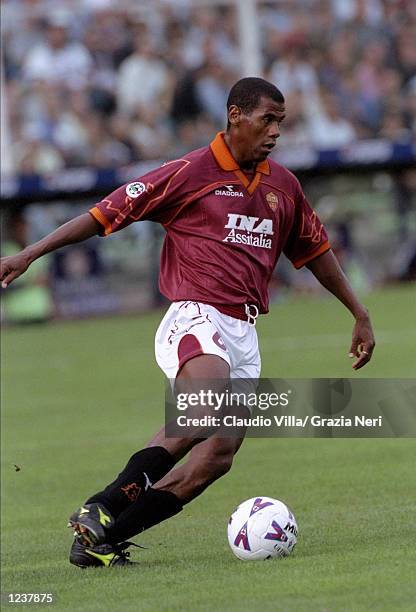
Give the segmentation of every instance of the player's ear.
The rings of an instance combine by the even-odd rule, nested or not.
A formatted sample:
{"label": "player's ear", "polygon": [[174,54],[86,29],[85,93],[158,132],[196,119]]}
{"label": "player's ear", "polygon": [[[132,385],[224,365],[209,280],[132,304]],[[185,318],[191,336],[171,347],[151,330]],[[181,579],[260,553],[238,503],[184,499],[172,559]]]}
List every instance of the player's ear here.
{"label": "player's ear", "polygon": [[238,126],[241,120],[241,110],[238,106],[233,104],[229,107],[228,112],[228,119],[229,123],[233,126]]}

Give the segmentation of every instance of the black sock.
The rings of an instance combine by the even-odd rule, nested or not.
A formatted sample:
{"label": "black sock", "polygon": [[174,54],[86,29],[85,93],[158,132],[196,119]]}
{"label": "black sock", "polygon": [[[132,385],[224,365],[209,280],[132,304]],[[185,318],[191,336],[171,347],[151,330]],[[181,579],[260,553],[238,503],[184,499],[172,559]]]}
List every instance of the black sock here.
{"label": "black sock", "polygon": [[150,488],[125,510],[117,519],[114,527],[108,530],[108,542],[114,544],[124,541],[153,526],[173,516],[181,511],[183,506],[181,502],[176,495],[168,491]]}
{"label": "black sock", "polygon": [[165,448],[159,446],[146,448],[137,452],[131,457],[123,470],[114,481],[110,484],[102,491],[97,493],[88,499],[86,503],[90,503],[94,502],[103,504],[106,508],[115,518],[133,503],[137,500],[138,496],[151,486],[157,482],[172,469],[175,464],[175,460],[172,456]]}

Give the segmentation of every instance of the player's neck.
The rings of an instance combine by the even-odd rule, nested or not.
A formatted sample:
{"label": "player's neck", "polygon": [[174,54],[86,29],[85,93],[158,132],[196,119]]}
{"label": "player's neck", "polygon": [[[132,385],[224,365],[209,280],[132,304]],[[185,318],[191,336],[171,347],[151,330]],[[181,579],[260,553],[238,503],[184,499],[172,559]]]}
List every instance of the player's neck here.
{"label": "player's neck", "polygon": [[239,165],[244,174],[251,180],[256,172],[257,163],[251,161],[249,162],[245,162],[239,163]]}
{"label": "player's neck", "polygon": [[247,160],[243,152],[234,138],[232,138],[229,132],[225,132],[224,139],[233,157],[245,174],[250,175],[254,173],[256,169],[257,164],[252,160]]}

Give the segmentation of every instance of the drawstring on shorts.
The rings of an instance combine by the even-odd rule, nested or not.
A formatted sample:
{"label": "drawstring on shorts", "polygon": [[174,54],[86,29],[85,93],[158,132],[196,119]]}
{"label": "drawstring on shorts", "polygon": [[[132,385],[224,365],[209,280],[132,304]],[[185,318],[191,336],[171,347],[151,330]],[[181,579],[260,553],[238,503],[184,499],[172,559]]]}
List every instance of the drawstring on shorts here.
{"label": "drawstring on shorts", "polygon": [[[257,306],[253,304],[245,304],[245,312],[247,316],[247,321],[249,325],[254,326],[256,325],[256,321],[259,314],[259,310]],[[254,312],[252,312],[252,309],[254,309]]]}

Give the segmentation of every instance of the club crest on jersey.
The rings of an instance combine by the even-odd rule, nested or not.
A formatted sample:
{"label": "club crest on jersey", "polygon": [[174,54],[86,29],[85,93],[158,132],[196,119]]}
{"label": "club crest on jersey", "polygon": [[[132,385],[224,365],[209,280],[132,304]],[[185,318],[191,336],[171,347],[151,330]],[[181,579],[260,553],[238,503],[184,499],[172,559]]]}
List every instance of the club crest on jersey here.
{"label": "club crest on jersey", "polygon": [[277,195],[273,192],[270,192],[266,194],[266,200],[269,206],[273,212],[275,212],[278,206],[278,199]]}
{"label": "club crest on jersey", "polygon": [[144,183],[140,182],[132,182],[134,183],[129,183],[126,187],[126,193],[129,197],[134,198],[136,198],[143,193],[146,189]]}
{"label": "club crest on jersey", "polygon": [[234,186],[235,185],[225,185],[221,188],[219,188],[215,190],[215,195],[230,197],[244,197],[243,193],[241,191],[237,191]]}
{"label": "club crest on jersey", "polygon": [[223,227],[230,230],[222,242],[243,244],[260,248],[272,249],[272,239],[267,237],[273,235],[273,219],[261,219],[257,217],[253,217],[234,213],[228,213],[228,223]]}

